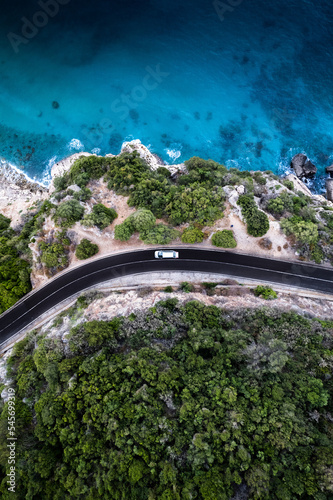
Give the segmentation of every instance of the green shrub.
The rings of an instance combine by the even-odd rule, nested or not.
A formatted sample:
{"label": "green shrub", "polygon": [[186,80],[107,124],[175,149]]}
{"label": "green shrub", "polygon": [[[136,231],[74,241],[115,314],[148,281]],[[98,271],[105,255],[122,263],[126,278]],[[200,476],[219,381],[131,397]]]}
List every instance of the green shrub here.
{"label": "green shrub", "polygon": [[83,260],[89,258],[98,253],[99,249],[98,245],[97,244],[93,244],[90,240],[86,239],[82,239],[80,243],[77,245],[75,254],[78,259]]}
{"label": "green shrub", "polygon": [[222,231],[218,231],[213,235],[212,239],[212,243],[214,246],[226,248],[234,248],[238,245],[234,237],[233,231],[231,230],[220,230]]}
{"label": "green shrub", "polygon": [[5,230],[9,228],[10,227],[11,219],[10,219],[6,217],[1,214],[0,215],[0,232]]}
{"label": "green shrub", "polygon": [[219,283],[209,282],[202,282],[201,285],[206,289],[210,290],[215,288],[218,284]]}
{"label": "green shrub", "polygon": [[253,196],[245,195],[240,195],[237,203],[241,206],[243,216],[247,224],[247,233],[255,237],[260,237],[266,234],[269,229],[269,221],[267,215],[263,212],[258,209],[254,200]]}
{"label": "green shrub", "polygon": [[56,191],[62,191],[66,189],[68,187],[69,183],[69,176],[66,174],[62,175],[64,176],[59,176],[54,178],[53,180],[53,184]]}
{"label": "green shrub", "polygon": [[189,226],[191,227],[185,229],[182,234],[181,239],[182,243],[200,243],[203,241],[204,237],[204,233],[199,229],[192,226]]}
{"label": "green shrub", "polygon": [[269,229],[269,220],[266,214],[262,211],[256,210],[246,219],[247,225],[247,233],[255,237],[260,237],[266,234]]}
{"label": "green shrub", "polygon": [[165,167],[158,167],[156,171],[157,174],[166,178],[170,178],[171,174],[171,172]]}
{"label": "green shrub", "polygon": [[108,182],[108,188],[114,190],[119,194],[129,194],[129,189],[132,184],[135,187],[143,180],[148,178],[153,175],[145,161],[141,159],[138,153],[135,151],[132,153],[124,153],[116,157],[110,158],[109,167],[105,178]]}
{"label": "green shrub", "polygon": [[148,231],[154,227],[156,221],[156,217],[154,215],[150,210],[144,209],[139,209],[133,214],[129,217],[135,231],[141,232],[144,231]]}
{"label": "green shrub", "polygon": [[258,285],[254,290],[254,292],[255,296],[260,297],[261,297],[266,300],[272,300],[277,298],[277,293],[271,288],[267,286]]}
{"label": "green shrub", "polygon": [[106,157],[96,157],[98,156],[86,156],[88,157],[82,156],[76,160],[70,170],[69,175],[71,183],[77,184],[80,188],[84,186],[88,183],[90,179],[100,179],[104,175],[107,170],[110,163],[110,158]]}
{"label": "green shrub", "polygon": [[133,234],[134,232],[134,228],[130,220],[128,220],[129,218],[124,221],[124,222],[120,224],[115,226],[114,234],[114,238],[121,241],[128,241]]}
{"label": "green shrub", "polygon": [[68,248],[65,248],[70,244],[70,240],[65,237],[65,230],[56,235],[55,240],[51,243],[47,243],[42,241],[38,244],[39,248],[42,252],[41,258],[41,262],[49,269],[54,268],[65,268],[68,264]]}
{"label": "green shrub", "polygon": [[317,225],[311,222],[307,222],[303,220],[298,216],[294,216],[288,219],[285,218],[280,221],[281,228],[287,236],[291,235],[295,236],[296,240],[302,243],[315,243],[318,239],[318,229]]}
{"label": "green shrub", "polygon": [[170,243],[170,242],[179,237],[179,232],[171,227],[167,226],[162,223],[159,223],[152,228],[146,231],[142,231],[139,236],[141,241],[147,244],[157,244],[161,245]]}
{"label": "green shrub", "polygon": [[261,185],[265,185],[267,183],[267,179],[263,176],[261,172],[258,171],[254,173],[254,178],[257,183]]}
{"label": "green shrub", "polygon": [[294,190],[294,185],[293,181],[291,181],[287,179],[286,179],[284,180],[283,181],[283,185],[290,190]]}
{"label": "green shrub", "polygon": [[181,292],[182,291],[186,293],[189,293],[193,291],[194,290],[194,286],[190,283],[186,282],[182,282],[180,285]]}
{"label": "green shrub", "polygon": [[165,287],[163,291],[166,293],[170,293],[173,292],[173,288],[172,286],[169,286]]}
{"label": "green shrub", "polygon": [[76,222],[82,219],[84,213],[84,209],[77,200],[73,199],[72,200],[66,201],[62,203],[57,207],[55,212],[54,219],[59,226],[66,227],[70,227]]}
{"label": "green shrub", "polygon": [[324,258],[324,254],[322,248],[318,244],[317,242],[310,244],[310,258],[317,264],[321,264]]}
{"label": "green shrub", "polygon": [[73,196],[76,200],[84,202],[89,200],[90,199],[92,195],[92,191],[89,189],[85,187],[82,187],[80,191],[74,193]]}
{"label": "green shrub", "polygon": [[116,211],[107,207],[101,203],[98,203],[93,206],[91,213],[86,215],[83,220],[82,224],[87,227],[96,226],[101,230],[105,229],[108,226],[119,216]]}

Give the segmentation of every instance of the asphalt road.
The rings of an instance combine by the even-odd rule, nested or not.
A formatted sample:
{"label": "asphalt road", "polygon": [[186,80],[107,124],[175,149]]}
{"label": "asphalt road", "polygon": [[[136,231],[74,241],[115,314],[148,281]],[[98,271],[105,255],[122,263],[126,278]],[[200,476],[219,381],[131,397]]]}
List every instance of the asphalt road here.
{"label": "asphalt road", "polygon": [[265,281],[322,292],[333,293],[333,270],[314,266],[243,255],[221,251],[194,249],[181,247],[173,249],[179,252],[179,259],[154,259],[154,253],[156,249],[142,250],[119,254],[92,261],[60,275],[41,288],[27,295],[10,309],[0,316],[0,345],[58,303],[87,288],[109,280],[132,274],[156,271],[189,271],[206,272]]}

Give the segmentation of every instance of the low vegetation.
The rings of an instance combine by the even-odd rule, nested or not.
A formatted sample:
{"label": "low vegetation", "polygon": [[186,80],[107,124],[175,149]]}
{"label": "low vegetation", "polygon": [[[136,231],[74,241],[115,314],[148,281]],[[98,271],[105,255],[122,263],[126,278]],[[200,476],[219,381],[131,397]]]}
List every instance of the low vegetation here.
{"label": "low vegetation", "polygon": [[97,226],[100,230],[104,229],[112,223],[118,216],[117,212],[114,209],[106,207],[103,203],[99,203],[94,205],[90,214],[85,215],[82,221],[82,224],[87,227]]}
{"label": "low vegetation", "polygon": [[212,244],[215,246],[225,248],[234,248],[238,245],[234,237],[233,231],[231,230],[220,230],[222,231],[217,231],[212,237]]}
{"label": "low vegetation", "polygon": [[205,236],[205,234],[199,228],[192,226],[190,226],[184,230],[181,237],[181,241],[184,243],[189,243],[193,244],[196,243],[200,243],[204,240]]}
{"label": "low vegetation", "polygon": [[271,288],[267,286],[258,285],[254,290],[254,295],[258,297],[260,297],[266,300],[270,300],[278,298],[277,297],[277,293]]}

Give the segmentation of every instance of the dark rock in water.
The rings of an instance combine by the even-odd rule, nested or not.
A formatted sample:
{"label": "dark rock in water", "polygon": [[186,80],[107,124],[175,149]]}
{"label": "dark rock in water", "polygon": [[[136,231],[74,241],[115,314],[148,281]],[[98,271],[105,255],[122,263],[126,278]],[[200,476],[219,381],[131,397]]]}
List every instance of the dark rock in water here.
{"label": "dark rock in water", "polygon": [[317,171],[317,169],[316,167],[309,159],[305,164],[303,168],[304,174],[305,177],[309,178],[313,178],[315,175]]}
{"label": "dark rock in water", "polygon": [[301,153],[294,156],[291,161],[291,166],[294,170],[295,174],[298,178],[312,178],[316,175],[317,170],[316,166],[309,160],[308,160],[307,156]]}
{"label": "dark rock in water", "polygon": [[326,168],[326,172],[329,173],[331,178],[333,178],[333,164],[327,167]]}
{"label": "dark rock in water", "polygon": [[58,102],[57,101],[53,101],[52,103],[52,107],[55,109],[58,109],[60,106]]}

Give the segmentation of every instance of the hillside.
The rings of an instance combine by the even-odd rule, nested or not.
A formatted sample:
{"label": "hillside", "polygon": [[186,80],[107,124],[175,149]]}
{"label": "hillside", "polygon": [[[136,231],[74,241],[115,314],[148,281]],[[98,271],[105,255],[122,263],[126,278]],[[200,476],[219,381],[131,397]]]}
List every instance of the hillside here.
{"label": "hillside", "polygon": [[[22,341],[16,344],[7,361],[6,389],[1,393],[5,402],[10,394],[15,394],[16,422],[16,498],[152,499],[165,500],[198,498],[206,500],[277,499],[331,499],[333,490],[332,383],[333,323],[273,308],[233,309],[211,305],[215,295],[197,300],[183,293],[181,300],[167,294],[152,307],[144,307],[145,301],[131,301],[132,313],[114,315],[114,298],[99,293],[82,296],[74,306],[38,331],[33,331]],[[8,451],[6,446],[8,407],[5,403],[1,417],[1,464],[6,464]],[[2,498],[10,498],[3,469]]]}
{"label": "hillside", "polygon": [[[193,157],[184,164],[172,166],[164,165],[139,142],[126,143],[120,155],[101,157],[95,155],[77,154],[55,166],[52,173],[53,181],[48,191],[39,189],[35,195],[26,189],[21,195],[16,191],[14,204],[3,199],[0,205],[0,212],[12,220],[11,226],[15,230],[10,232],[3,226],[1,234],[4,242],[22,259],[30,264],[32,288],[36,288],[58,272],[70,266],[77,265],[82,259],[126,249],[176,243],[192,244],[208,247],[215,245],[238,252],[296,261],[301,260],[329,266],[333,258],[333,204],[321,196],[312,195],[305,185],[293,175],[282,179],[268,171],[262,172],[241,171],[234,168],[229,169],[213,161]],[[16,279],[11,286],[3,273],[4,286],[23,290],[26,286]],[[11,298],[1,304],[2,310],[14,302]]]}

